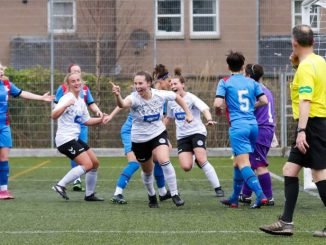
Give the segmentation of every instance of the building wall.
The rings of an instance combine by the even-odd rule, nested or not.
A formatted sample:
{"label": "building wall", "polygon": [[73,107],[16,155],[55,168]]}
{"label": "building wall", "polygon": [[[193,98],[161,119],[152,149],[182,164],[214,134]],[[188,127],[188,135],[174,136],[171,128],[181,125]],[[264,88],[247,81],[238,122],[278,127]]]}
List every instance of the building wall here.
{"label": "building wall", "polygon": [[289,35],[291,32],[292,23],[291,6],[291,0],[260,0],[260,33],[261,37],[267,36],[282,35]]}
{"label": "building wall", "polygon": [[[256,4],[256,0],[219,0],[220,39],[191,39],[189,27],[190,10],[188,0],[184,0],[184,39],[157,39],[155,50],[154,38],[153,9],[154,11],[153,1],[145,0],[98,1],[78,0],[77,5],[77,35],[70,35],[66,40],[72,39],[83,40],[96,37],[97,24],[87,8],[93,10],[98,9],[96,16],[100,18],[102,39],[111,41],[116,38],[116,52],[107,54],[102,50],[102,56],[114,55],[117,63],[116,74],[130,75],[139,69],[152,70],[154,63],[162,63],[167,65],[170,70],[179,65],[182,69],[184,74],[208,74],[213,75],[227,73],[225,57],[229,50],[235,50],[242,51],[246,57],[248,62],[257,62]],[[1,15],[5,22],[0,22],[0,56],[3,63],[10,64],[10,41],[12,37],[22,36],[39,37],[47,38],[47,1],[41,0],[28,1],[28,4],[23,4],[19,1],[5,0],[1,7],[7,10]],[[131,38],[132,34],[135,30],[143,32],[149,37],[142,48],[137,47]],[[96,3],[107,4],[103,6],[97,6]],[[60,45],[62,53],[67,53]]]}
{"label": "building wall", "polygon": [[[238,50],[243,52],[249,62],[257,62],[256,27],[256,0],[219,0],[220,39],[191,39],[189,22],[190,14],[190,10],[189,1],[184,1],[184,39],[157,39],[155,52],[154,47],[154,35],[153,14],[154,6],[152,5],[153,1],[140,0],[136,3],[132,1],[124,1],[124,4],[117,6],[117,20],[123,20],[122,16],[129,16],[132,21],[125,20],[117,23],[117,33],[122,37],[118,40],[117,51],[122,55],[118,59],[118,63],[121,68],[122,73],[130,74],[135,71],[140,69],[151,70],[155,62],[158,63],[166,64],[171,71],[176,66],[182,67],[184,74],[198,74],[207,73],[212,75],[216,74],[227,73],[225,62],[225,56],[229,50]],[[150,35],[150,39],[146,48],[139,53],[135,52],[132,47],[128,48],[128,42],[126,42],[129,33],[139,28],[147,31]]]}
{"label": "building wall", "polygon": [[47,1],[42,0],[38,0],[28,1],[28,4],[22,4],[22,1],[18,1],[2,0],[1,3],[0,39],[0,61],[5,64],[10,64],[10,41],[13,37],[34,36],[47,36]]}

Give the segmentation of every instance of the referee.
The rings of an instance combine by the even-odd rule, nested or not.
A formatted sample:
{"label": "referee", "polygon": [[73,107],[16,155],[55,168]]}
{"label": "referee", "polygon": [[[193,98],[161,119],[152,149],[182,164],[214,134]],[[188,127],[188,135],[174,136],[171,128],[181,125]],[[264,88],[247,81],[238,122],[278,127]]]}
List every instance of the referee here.
{"label": "referee", "polygon": [[[289,157],[283,168],[284,181],[285,203],[283,213],[277,222],[270,225],[261,226],[260,230],[273,235],[284,235],[289,236],[293,235],[293,215],[296,204],[299,191],[299,180],[298,175],[302,167],[311,168],[314,181],[316,183],[320,197],[326,207],[326,64],[324,58],[314,53],[313,48],[314,39],[313,32],[309,26],[305,25],[298,25],[293,28],[292,33],[292,47],[293,51],[290,57],[291,61],[298,67],[291,85],[291,95],[293,115],[298,124],[296,130],[296,140],[292,145]],[[314,236],[322,237],[326,237],[326,226],[323,231],[315,231]]]}

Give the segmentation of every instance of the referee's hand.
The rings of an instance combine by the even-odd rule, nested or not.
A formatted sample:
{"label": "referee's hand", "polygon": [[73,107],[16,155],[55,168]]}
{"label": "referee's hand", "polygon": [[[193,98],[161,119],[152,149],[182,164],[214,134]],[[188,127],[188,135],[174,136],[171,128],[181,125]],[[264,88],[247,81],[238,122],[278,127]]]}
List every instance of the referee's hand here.
{"label": "referee's hand", "polygon": [[297,136],[296,142],[296,146],[294,147],[298,148],[301,153],[306,154],[307,150],[308,150],[309,146],[306,140],[306,135],[305,131],[301,131],[303,132],[299,132]]}

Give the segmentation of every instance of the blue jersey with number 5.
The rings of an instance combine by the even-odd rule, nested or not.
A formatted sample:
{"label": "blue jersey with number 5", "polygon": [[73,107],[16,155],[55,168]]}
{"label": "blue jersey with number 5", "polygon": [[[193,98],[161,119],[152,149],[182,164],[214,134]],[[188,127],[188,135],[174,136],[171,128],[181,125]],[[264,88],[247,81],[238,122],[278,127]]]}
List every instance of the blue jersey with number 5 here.
{"label": "blue jersey with number 5", "polygon": [[252,123],[257,124],[256,119],[254,113],[255,108],[254,107],[257,98],[264,94],[261,85],[255,81],[241,74],[235,74],[226,79],[221,79],[218,84],[216,91],[216,97],[224,98],[230,114],[230,122],[232,126],[242,124],[250,124]]}

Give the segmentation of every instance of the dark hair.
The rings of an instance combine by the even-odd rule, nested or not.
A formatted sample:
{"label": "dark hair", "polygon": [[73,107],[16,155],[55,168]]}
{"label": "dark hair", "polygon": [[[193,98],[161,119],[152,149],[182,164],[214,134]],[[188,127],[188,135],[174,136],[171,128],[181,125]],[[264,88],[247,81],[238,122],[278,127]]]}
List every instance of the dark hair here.
{"label": "dark hair", "polygon": [[71,73],[71,68],[74,66],[80,66],[78,64],[74,63],[73,63],[69,65],[67,69],[67,72],[70,73]]}
{"label": "dark hair", "polygon": [[144,76],[146,81],[152,83],[153,80],[152,77],[148,72],[144,71],[140,71],[136,73],[135,76]]}
{"label": "dark hair", "polygon": [[227,56],[226,61],[228,65],[230,70],[234,72],[236,72],[240,71],[244,64],[245,60],[245,58],[241,52],[234,52],[231,50],[229,54]]}
{"label": "dark hair", "polygon": [[153,79],[159,79],[163,80],[167,78],[168,76],[168,70],[165,65],[161,64],[159,64],[154,67],[153,75]]}
{"label": "dark hair", "polygon": [[179,79],[179,81],[183,84],[185,84],[186,80],[185,79],[182,75],[181,72],[181,68],[177,67],[176,69],[175,67],[174,73],[174,77],[173,75],[172,79],[175,78]]}
{"label": "dark hair", "polygon": [[258,64],[247,64],[245,68],[245,74],[251,78],[258,82],[263,75],[264,75],[264,71],[262,66]]}
{"label": "dark hair", "polygon": [[292,30],[292,34],[293,38],[300,46],[305,47],[309,47],[313,46],[314,40],[313,32],[309,25],[296,25]]}

